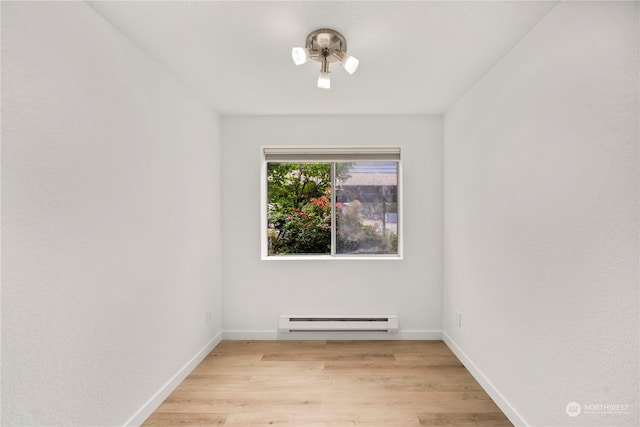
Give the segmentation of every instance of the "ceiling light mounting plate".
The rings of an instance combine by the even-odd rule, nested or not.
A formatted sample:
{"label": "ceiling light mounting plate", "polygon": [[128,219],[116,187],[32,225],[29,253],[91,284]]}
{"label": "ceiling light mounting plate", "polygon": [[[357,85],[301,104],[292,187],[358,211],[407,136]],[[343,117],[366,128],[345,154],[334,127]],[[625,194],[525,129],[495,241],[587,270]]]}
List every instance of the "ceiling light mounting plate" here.
{"label": "ceiling light mounting plate", "polygon": [[[346,54],[347,48],[346,38],[338,32],[332,29],[322,28],[312,32],[307,36],[305,46],[311,53],[310,58],[318,62],[323,62],[323,58],[328,62],[332,62],[339,61],[340,54]],[[339,54],[334,55],[337,51]]]}

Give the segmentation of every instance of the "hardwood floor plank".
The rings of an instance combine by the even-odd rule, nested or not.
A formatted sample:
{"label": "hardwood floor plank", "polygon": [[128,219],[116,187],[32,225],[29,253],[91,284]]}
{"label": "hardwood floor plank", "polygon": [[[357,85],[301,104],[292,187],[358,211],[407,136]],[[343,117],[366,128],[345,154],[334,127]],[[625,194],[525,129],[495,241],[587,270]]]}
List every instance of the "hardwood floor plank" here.
{"label": "hardwood floor plank", "polygon": [[286,351],[294,353],[304,351],[322,350],[326,348],[326,341],[223,341],[213,349],[209,356],[239,356],[245,354],[253,355],[268,352]]}
{"label": "hardwood floor plank", "polygon": [[[460,373],[453,371],[445,368],[452,368],[465,369],[460,365],[449,366],[442,364],[438,365],[439,361],[433,361],[434,365],[418,363],[375,362],[356,363],[336,361],[326,361],[324,369],[327,374],[337,375],[358,375],[362,376],[367,375],[394,375],[407,376],[428,375],[436,371],[440,375],[445,375],[449,374],[454,376]],[[452,364],[455,362],[448,362]]]}
{"label": "hardwood floor plank", "polygon": [[221,360],[204,360],[193,372],[197,374],[214,374],[223,371],[233,371],[235,375],[247,376],[256,375],[271,375],[275,376],[288,375],[320,375],[324,374],[324,362],[306,361],[299,362],[293,361],[277,361],[271,362],[235,360],[231,359]]}
{"label": "hardwood floor plank", "polygon": [[429,414],[419,414],[418,416],[421,426],[449,426],[464,427],[474,426],[493,427],[506,427],[512,425],[506,417],[501,413],[433,413]]}
{"label": "hardwood floor plank", "polygon": [[155,412],[192,413],[230,413],[251,412],[259,414],[285,414],[293,416],[300,413],[304,413],[314,408],[319,408],[321,404],[320,396],[305,396],[286,398],[265,398],[261,396],[242,394],[231,396],[223,396],[205,393],[198,393],[197,395],[185,394],[171,395]]}
{"label": "hardwood floor plank", "polygon": [[363,427],[421,427],[418,417],[396,418],[383,418],[369,419],[347,414],[335,414],[303,415],[295,419],[288,417],[262,417],[250,414],[237,414],[229,417],[225,426],[244,426],[248,427],[267,426],[308,427],[350,427],[354,426]]}
{"label": "hardwood floor plank", "polygon": [[294,352],[288,352],[286,353],[281,352],[277,353],[267,353],[263,356],[262,361],[291,361],[295,360],[300,361],[379,361],[395,361],[395,355],[390,353],[388,354],[381,354],[362,352],[351,352],[339,354],[332,354],[329,352],[316,353]]}
{"label": "hardwood floor plank", "polygon": [[207,413],[154,413],[144,422],[143,426],[180,426],[184,427],[191,426],[201,426],[224,425],[229,417],[225,414]]}

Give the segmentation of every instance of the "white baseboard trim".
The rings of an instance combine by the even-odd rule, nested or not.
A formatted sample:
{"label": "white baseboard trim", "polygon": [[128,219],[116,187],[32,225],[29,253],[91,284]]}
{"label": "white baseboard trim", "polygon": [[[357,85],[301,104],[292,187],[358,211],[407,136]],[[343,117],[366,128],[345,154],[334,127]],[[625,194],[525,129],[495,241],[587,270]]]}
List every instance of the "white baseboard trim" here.
{"label": "white baseboard trim", "polygon": [[516,427],[521,426],[525,427],[530,425],[524,419],[498,390],[484,374],[469,358],[455,342],[443,330],[442,335],[442,339],[463,364],[466,368],[508,418]]}
{"label": "white baseboard trim", "polygon": [[273,330],[251,331],[229,330],[224,330],[222,333],[223,340],[274,340],[278,339],[278,335],[277,331]]}
{"label": "white baseboard trim", "polygon": [[123,425],[127,426],[140,426],[160,405],[177,387],[197,366],[222,340],[222,333],[219,333],[208,343],[190,360],[163,386]]}
{"label": "white baseboard trim", "polygon": [[224,340],[442,340],[442,331],[420,330],[401,330],[397,333],[371,332],[301,332],[281,333],[277,330],[263,331],[249,331],[225,330],[222,334]]}
{"label": "white baseboard trim", "polygon": [[398,337],[394,339],[407,340],[442,340],[442,331],[438,330],[401,330],[396,334],[394,334]]}

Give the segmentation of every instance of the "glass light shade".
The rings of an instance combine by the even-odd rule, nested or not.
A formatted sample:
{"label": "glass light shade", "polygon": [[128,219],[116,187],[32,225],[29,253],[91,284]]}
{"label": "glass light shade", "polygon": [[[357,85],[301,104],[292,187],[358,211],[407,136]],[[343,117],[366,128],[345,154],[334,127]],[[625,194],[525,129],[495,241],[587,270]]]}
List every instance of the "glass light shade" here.
{"label": "glass light shade", "polygon": [[341,60],[341,64],[346,71],[350,74],[353,74],[357,69],[359,64],[359,60],[358,59],[354,57],[349,55],[345,55],[343,59]]}
{"label": "glass light shade", "polygon": [[293,62],[297,65],[300,65],[306,63],[310,58],[308,50],[305,48],[300,47],[296,47],[292,49],[292,58]]}
{"label": "glass light shade", "polygon": [[319,88],[328,89],[330,88],[330,80],[329,73],[322,73],[321,71],[318,81],[317,85]]}

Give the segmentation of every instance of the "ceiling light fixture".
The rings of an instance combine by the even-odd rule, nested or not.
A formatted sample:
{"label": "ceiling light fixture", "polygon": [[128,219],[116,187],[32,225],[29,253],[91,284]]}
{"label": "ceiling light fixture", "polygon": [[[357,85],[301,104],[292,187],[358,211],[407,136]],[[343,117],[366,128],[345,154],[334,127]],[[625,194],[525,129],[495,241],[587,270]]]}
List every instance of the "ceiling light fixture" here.
{"label": "ceiling light fixture", "polygon": [[347,54],[347,45],[346,40],[343,35],[336,31],[331,29],[320,29],[310,33],[306,39],[305,47],[296,47],[292,49],[292,60],[296,65],[300,65],[312,60],[322,63],[317,85],[319,88],[330,89],[329,64],[338,61],[348,73],[352,74],[357,70],[359,63],[358,59],[352,56]]}

